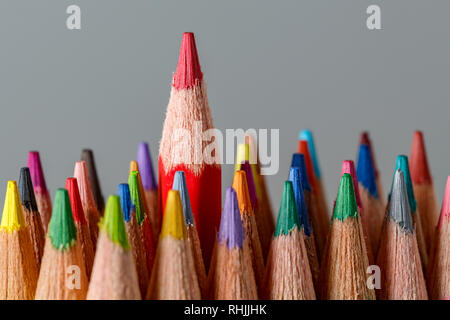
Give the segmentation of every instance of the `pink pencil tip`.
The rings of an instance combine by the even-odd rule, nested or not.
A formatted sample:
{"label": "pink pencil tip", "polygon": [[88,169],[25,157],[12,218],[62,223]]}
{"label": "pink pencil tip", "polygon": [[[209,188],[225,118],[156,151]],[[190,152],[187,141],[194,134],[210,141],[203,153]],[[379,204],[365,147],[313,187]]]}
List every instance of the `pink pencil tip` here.
{"label": "pink pencil tip", "polygon": [[192,87],[196,85],[203,79],[203,75],[199,61],[198,54],[196,46],[194,34],[191,32],[184,32],[181,43],[179,59],[177,69],[174,75],[173,80],[173,87],[178,90],[183,89],[187,89]]}
{"label": "pink pencil tip", "polygon": [[358,183],[354,162],[351,160],[344,160],[342,166],[341,172],[341,176],[345,174],[346,173],[351,175],[354,187],[357,206],[361,209],[362,205],[360,198]]}
{"label": "pink pencil tip", "polygon": [[34,190],[37,191],[43,192],[47,191],[47,188],[41,163],[40,156],[38,151],[30,151],[28,154],[28,160],[27,165],[29,168],[33,186]]}
{"label": "pink pencil tip", "polygon": [[440,215],[439,222],[438,226],[440,227],[442,224],[444,220],[444,218],[449,218],[450,216],[450,174],[447,178],[446,188],[445,188]]}

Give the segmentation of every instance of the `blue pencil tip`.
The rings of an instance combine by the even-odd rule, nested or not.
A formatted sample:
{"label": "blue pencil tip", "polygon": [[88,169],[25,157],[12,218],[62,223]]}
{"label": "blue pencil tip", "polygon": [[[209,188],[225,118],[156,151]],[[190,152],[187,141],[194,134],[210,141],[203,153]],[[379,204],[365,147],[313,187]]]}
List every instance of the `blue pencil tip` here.
{"label": "blue pencil tip", "polygon": [[358,182],[362,184],[364,188],[368,190],[370,194],[376,198],[378,198],[378,192],[376,183],[376,179],[375,170],[372,162],[372,158],[370,148],[367,144],[361,144],[359,150],[359,154],[357,166],[357,174]]}
{"label": "blue pencil tip", "polygon": [[311,234],[311,226],[310,226],[308,213],[304,196],[303,189],[302,180],[302,175],[299,167],[291,167],[289,174],[289,181],[292,181],[294,195],[300,222],[304,230],[305,235],[309,237]]}
{"label": "blue pencil tip", "polygon": [[118,185],[118,195],[120,198],[121,207],[124,215],[124,221],[129,222],[131,218],[132,205],[129,187],[127,183],[122,183]]}
{"label": "blue pencil tip", "polygon": [[175,174],[173,182],[172,189],[175,190],[179,191],[183,208],[184,216],[186,225],[194,225],[194,221],[190,200],[187,185],[184,171],[177,171]]}
{"label": "blue pencil tip", "polygon": [[309,191],[311,191],[311,186],[309,182],[309,178],[307,173],[305,159],[304,160],[304,155],[299,153],[294,153],[292,157],[291,167],[295,167],[299,168],[300,172],[301,180],[303,188]]}
{"label": "blue pencil tip", "polygon": [[314,172],[317,178],[320,179],[321,175],[321,173],[318,161],[318,155],[317,155],[313,136],[312,131],[306,129],[299,132],[299,140],[306,140],[308,143],[308,145],[314,168]]}
{"label": "blue pencil tip", "polygon": [[405,155],[399,155],[397,158],[391,187],[391,191],[389,196],[389,200],[390,198],[394,187],[395,175],[398,169],[399,170],[403,173],[403,175],[405,182],[408,199],[409,204],[410,206],[411,212],[415,213],[417,208],[417,205],[413,189],[413,185],[412,182],[409,168],[408,157]]}

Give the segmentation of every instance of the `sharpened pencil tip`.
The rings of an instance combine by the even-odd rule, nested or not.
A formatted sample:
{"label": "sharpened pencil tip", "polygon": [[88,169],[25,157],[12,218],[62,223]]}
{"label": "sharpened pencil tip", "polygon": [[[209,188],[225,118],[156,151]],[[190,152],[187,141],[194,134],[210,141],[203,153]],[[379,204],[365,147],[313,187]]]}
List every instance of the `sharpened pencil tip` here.
{"label": "sharpened pencil tip", "polygon": [[77,238],[77,231],[75,226],[69,198],[68,191],[61,188],[56,190],[52,214],[48,229],[48,235],[54,248],[60,251],[64,251],[75,245]]}
{"label": "sharpened pencil tip", "polygon": [[120,197],[116,195],[110,195],[108,199],[106,204],[104,216],[100,223],[100,229],[104,231],[108,236],[111,241],[119,245],[124,249],[129,249],[129,245],[122,212],[120,202]]}
{"label": "sharpened pencil tip", "polygon": [[38,151],[30,151],[28,154],[28,160],[27,165],[30,170],[30,172],[34,189],[43,192],[47,191],[47,187],[40,158],[40,155]]}
{"label": "sharpened pencil tip", "polygon": [[292,157],[291,166],[292,167],[297,167],[299,168],[302,181],[302,185],[304,190],[312,191],[311,190],[311,186],[309,182],[308,172],[307,172],[305,160],[304,155],[300,153],[294,153]]}
{"label": "sharpened pencil tip", "polygon": [[312,131],[306,129],[299,132],[299,140],[306,140],[308,143],[308,145],[312,160],[313,163],[315,176],[319,179],[321,178],[321,173],[319,165],[318,158],[315,145]]}
{"label": "sharpened pencil tip", "polygon": [[160,237],[163,238],[169,236],[179,240],[188,238],[187,237],[186,227],[183,213],[183,209],[179,192],[175,190],[169,190],[167,196],[166,204],[161,230]]}
{"label": "sharpened pencil tip", "polygon": [[312,190],[315,190],[315,181],[316,177],[314,173],[314,170],[310,152],[308,144],[309,143],[305,140],[299,140],[298,145],[298,153],[303,154],[307,172],[308,179]]}
{"label": "sharpened pencil tip", "polygon": [[354,218],[358,216],[358,212],[355,194],[353,180],[350,174],[344,173],[341,178],[337,197],[334,209],[333,215],[333,219],[338,219],[342,221],[350,217]]}
{"label": "sharpened pencil tip", "polygon": [[38,211],[37,203],[36,201],[32,183],[30,171],[28,167],[24,167],[20,169],[19,184],[19,191],[22,204],[24,206],[31,211]]}
{"label": "sharpened pencil tip", "polygon": [[441,227],[444,220],[444,218],[450,218],[450,175],[447,177],[447,181],[445,189],[441,208],[439,222],[438,227]]}
{"label": "sharpened pencil tip", "polygon": [[199,84],[203,79],[203,75],[199,61],[194,34],[191,32],[185,32],[182,37],[178,64],[177,69],[174,75],[173,80],[173,87],[179,90],[184,89],[188,89],[194,86]]}
{"label": "sharpened pencil tip", "polygon": [[252,168],[248,160],[241,164],[241,170],[245,172],[246,176],[249,194],[250,199],[253,210],[254,209],[256,208],[258,201],[256,191],[253,174]]}
{"label": "sharpened pencil tip", "polygon": [[281,235],[287,235],[295,228],[301,229],[301,226],[297,209],[293,188],[292,181],[285,181],[283,191],[279,212],[274,234],[274,237],[277,237]]}
{"label": "sharpened pencil tip", "polygon": [[413,182],[419,184],[432,184],[432,179],[428,163],[427,156],[423,134],[421,131],[415,131],[413,137],[412,145],[411,150],[410,157],[410,161],[411,177]]}
{"label": "sharpened pencil tip", "polygon": [[218,239],[219,243],[225,243],[229,249],[236,248],[242,248],[245,238],[245,233],[242,222],[238,205],[238,201],[236,193],[233,188],[229,187],[226,192],[224,207],[222,213],[220,225],[218,235]]}
{"label": "sharpened pencil tip", "polygon": [[186,225],[194,225],[195,221],[193,215],[190,201],[188,189],[187,185],[184,171],[176,171],[175,174],[172,189],[179,191],[183,208],[184,217],[185,219]]}
{"label": "sharpened pencil tip", "polygon": [[138,146],[137,156],[137,160],[140,171],[143,186],[145,190],[157,190],[157,185],[155,181],[155,177],[153,167],[152,160],[148,143],[144,142],[140,142]]}
{"label": "sharpened pencil tip", "polygon": [[237,149],[235,165],[235,171],[241,170],[241,164],[245,162],[245,161],[249,161],[249,157],[250,151],[249,146],[247,143],[243,143],[238,145]]}
{"label": "sharpened pencil tip", "polygon": [[253,212],[253,210],[248,189],[248,186],[245,171],[241,170],[235,171],[232,188],[233,186],[233,188],[236,192],[241,213],[249,213]]}
{"label": "sharpened pencil tip", "polygon": [[344,160],[342,165],[341,176],[346,173],[350,174],[352,178],[354,187],[357,205],[360,209],[362,207],[362,203],[360,197],[358,185],[358,182],[355,168],[354,163],[352,160]]}
{"label": "sharpened pencil tip", "polygon": [[8,181],[1,223],[1,229],[6,231],[10,233],[14,231],[18,231],[26,227],[26,223],[24,217],[20,198],[17,186],[16,181]]}
{"label": "sharpened pencil tip", "polygon": [[388,214],[391,219],[399,225],[400,225],[402,229],[410,233],[413,233],[413,226],[410,208],[408,199],[407,194],[406,186],[403,172],[398,169],[394,175],[394,179],[393,188],[391,196]]}
{"label": "sharpened pencil tip", "polygon": [[136,218],[139,225],[142,225],[143,222],[145,217],[144,207],[143,203],[144,199],[139,186],[139,172],[137,171],[132,171],[129,175],[128,183],[129,187],[132,204],[134,206],[136,214]]}
{"label": "sharpened pencil tip", "polygon": [[311,235],[312,231],[309,221],[308,211],[307,209],[303,191],[302,179],[300,169],[299,167],[291,167],[289,174],[289,179],[292,183],[293,190],[296,203],[297,210],[299,215],[299,219],[300,223],[303,228],[305,235],[309,237]]}
{"label": "sharpened pencil tip", "polygon": [[118,194],[120,198],[121,205],[122,211],[124,215],[124,221],[129,222],[131,218],[132,205],[130,193],[129,185],[125,183],[122,183],[118,185]]}
{"label": "sharpened pencil tip", "polygon": [[360,145],[357,166],[357,176],[358,182],[362,184],[362,185],[373,197],[378,198],[378,192],[376,182],[376,176],[371,153],[369,145],[365,144]]}
{"label": "sharpened pencil tip", "polygon": [[391,194],[394,186],[395,176],[397,170],[400,170],[403,174],[405,181],[406,188],[410,207],[411,213],[415,213],[417,209],[417,204],[414,193],[410,172],[408,161],[408,157],[405,155],[399,155],[397,158],[396,165],[393,178],[391,189]]}
{"label": "sharpened pencil tip", "polygon": [[73,177],[66,179],[66,183],[65,187],[68,192],[69,198],[70,200],[73,217],[75,222],[78,222],[82,224],[87,224],[87,223],[82,205],[78,186],[77,179]]}

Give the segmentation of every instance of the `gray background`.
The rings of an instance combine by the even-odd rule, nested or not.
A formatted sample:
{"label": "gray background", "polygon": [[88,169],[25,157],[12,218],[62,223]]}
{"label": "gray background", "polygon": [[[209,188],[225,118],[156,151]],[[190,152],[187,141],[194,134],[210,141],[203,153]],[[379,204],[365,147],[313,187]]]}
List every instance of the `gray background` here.
{"label": "gray background", "polygon": [[[94,148],[104,194],[114,193],[119,182],[127,181],[128,161],[135,158],[137,143],[143,139],[150,142],[156,168],[158,146],[170,90],[171,76],[176,67],[182,31],[195,32],[216,128],[280,128],[280,172],[268,178],[273,207],[277,213],[281,192],[282,181],[286,178],[291,155],[296,148],[298,130],[306,127],[313,128],[330,205],[335,196],[342,160],[356,157],[360,130],[370,130],[386,190],[391,180],[396,154],[409,153],[412,134],[418,128],[425,131],[429,158],[439,199],[441,199],[450,163],[449,137],[450,63],[449,1],[380,1],[331,0],[327,1],[120,1],[2,0],[0,4],[0,148],[1,152],[0,199],[2,204],[7,180],[18,178],[19,168],[26,164],[27,150],[40,150],[48,185],[53,196],[55,189],[64,185],[66,176],[72,176],[74,164],[84,146]],[[367,31],[365,10],[369,4],[379,4],[382,9],[382,31]],[[66,30],[66,7],[76,3],[82,8],[82,31]],[[232,165],[223,167],[224,188],[231,182]]]}

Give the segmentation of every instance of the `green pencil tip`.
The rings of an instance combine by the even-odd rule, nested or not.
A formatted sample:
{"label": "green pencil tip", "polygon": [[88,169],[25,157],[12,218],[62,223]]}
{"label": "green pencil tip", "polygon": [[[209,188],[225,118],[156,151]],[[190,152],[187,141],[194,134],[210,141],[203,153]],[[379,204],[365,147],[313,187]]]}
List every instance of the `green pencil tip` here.
{"label": "green pencil tip", "polygon": [[275,231],[274,236],[287,235],[296,227],[299,229],[301,228],[298,212],[296,206],[295,198],[292,183],[291,181],[285,181],[277,222]]}
{"label": "green pencil tip", "polygon": [[350,174],[345,173],[341,178],[335,207],[333,214],[333,219],[338,219],[342,221],[349,217],[358,217],[358,212],[355,194],[352,178]]}
{"label": "green pencil tip", "polygon": [[70,201],[67,190],[60,188],[56,192],[49,228],[48,234],[53,245],[57,250],[64,251],[75,245],[77,238],[77,230],[73,219]]}
{"label": "green pencil tip", "polygon": [[144,209],[142,201],[143,201],[143,196],[140,191],[139,184],[139,180],[138,171],[132,171],[129,176],[128,183],[129,185],[130,193],[132,204],[135,208],[136,218],[139,225],[140,226],[142,225],[144,218]]}
{"label": "green pencil tip", "polygon": [[111,241],[119,245],[125,249],[129,249],[129,245],[126,232],[120,201],[120,197],[116,195],[111,195],[108,199],[105,209],[105,214],[101,221],[100,226],[103,231],[107,234]]}

